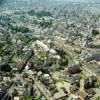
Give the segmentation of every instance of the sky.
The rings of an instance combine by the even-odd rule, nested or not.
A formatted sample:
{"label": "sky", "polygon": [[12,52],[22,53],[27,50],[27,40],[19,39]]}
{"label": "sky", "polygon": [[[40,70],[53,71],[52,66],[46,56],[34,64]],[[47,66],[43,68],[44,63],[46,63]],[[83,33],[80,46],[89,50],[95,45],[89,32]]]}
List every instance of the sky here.
{"label": "sky", "polygon": [[68,1],[73,2],[91,2],[100,1],[98,0],[0,0],[0,5],[2,5],[2,3],[6,3],[6,1],[12,1],[10,2],[17,1],[30,1],[28,2],[33,1],[44,1],[42,2],[49,1],[53,1],[51,2],[56,1],[62,2],[64,1],[68,2],[66,1],[70,2]]}
{"label": "sky", "polygon": [[93,0],[55,0],[58,1],[67,1],[78,2],[84,2],[91,1],[95,1]]}

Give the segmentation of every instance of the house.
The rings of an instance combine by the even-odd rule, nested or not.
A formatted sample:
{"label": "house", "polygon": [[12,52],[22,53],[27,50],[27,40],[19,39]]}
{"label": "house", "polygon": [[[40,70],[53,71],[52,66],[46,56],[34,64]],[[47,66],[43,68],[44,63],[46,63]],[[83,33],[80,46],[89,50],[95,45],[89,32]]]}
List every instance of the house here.
{"label": "house", "polygon": [[79,100],[79,97],[73,94],[70,94],[69,98],[66,100]]}
{"label": "house", "polygon": [[60,91],[55,94],[54,95],[55,100],[59,100],[66,99],[68,95],[65,93],[63,92],[65,91]]}
{"label": "house", "polygon": [[87,93],[84,91],[78,91],[77,93],[79,98],[81,99],[79,100],[88,100],[88,98],[89,98]]}
{"label": "house", "polygon": [[85,90],[89,97],[91,97],[96,94],[94,90],[92,88],[90,89],[85,89]]}
{"label": "house", "polygon": [[19,97],[14,97],[14,100],[20,100]]}
{"label": "house", "polygon": [[70,84],[75,84],[79,82],[80,82],[81,76],[79,74],[75,74],[75,75],[68,77],[68,80]]}

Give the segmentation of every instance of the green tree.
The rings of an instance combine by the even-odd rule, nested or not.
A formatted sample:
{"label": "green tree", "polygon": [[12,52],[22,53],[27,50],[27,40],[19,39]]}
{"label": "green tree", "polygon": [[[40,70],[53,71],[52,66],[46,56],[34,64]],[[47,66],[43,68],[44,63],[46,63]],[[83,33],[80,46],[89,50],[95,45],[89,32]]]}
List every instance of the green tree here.
{"label": "green tree", "polygon": [[100,96],[96,98],[96,100],[100,100]]}
{"label": "green tree", "polygon": [[32,97],[28,96],[26,96],[22,99],[25,100],[32,100]]}
{"label": "green tree", "polygon": [[96,36],[97,35],[99,34],[99,31],[94,29],[92,31],[92,35]]}

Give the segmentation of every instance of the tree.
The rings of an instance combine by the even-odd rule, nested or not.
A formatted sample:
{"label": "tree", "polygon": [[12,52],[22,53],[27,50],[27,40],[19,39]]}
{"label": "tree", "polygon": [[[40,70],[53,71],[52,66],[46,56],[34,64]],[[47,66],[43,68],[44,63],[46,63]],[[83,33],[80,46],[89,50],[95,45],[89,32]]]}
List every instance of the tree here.
{"label": "tree", "polygon": [[39,17],[49,16],[52,17],[52,13],[51,13],[47,11],[40,11],[36,13],[36,16]]}
{"label": "tree", "polygon": [[32,97],[30,96],[26,96],[22,99],[25,100],[32,100]]}
{"label": "tree", "polygon": [[60,62],[61,63],[59,64],[63,66],[68,65],[68,57],[67,56],[63,56],[63,57]]}
{"label": "tree", "polygon": [[99,34],[99,31],[94,29],[92,31],[92,35],[96,36],[97,35]]}
{"label": "tree", "polygon": [[12,71],[11,70],[11,69],[10,65],[4,62],[0,62],[0,67],[1,71],[8,72]]}
{"label": "tree", "polygon": [[96,100],[100,100],[100,96],[96,98]]}
{"label": "tree", "polygon": [[36,14],[34,10],[30,10],[28,13],[29,15],[34,16]]}

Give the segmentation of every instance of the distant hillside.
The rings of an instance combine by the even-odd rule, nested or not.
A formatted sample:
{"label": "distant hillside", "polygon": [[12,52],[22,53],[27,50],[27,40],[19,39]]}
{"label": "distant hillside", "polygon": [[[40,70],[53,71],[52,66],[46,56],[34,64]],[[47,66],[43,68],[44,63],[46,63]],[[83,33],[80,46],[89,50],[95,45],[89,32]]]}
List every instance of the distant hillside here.
{"label": "distant hillside", "polygon": [[0,5],[2,5],[7,1],[4,0],[0,0]]}
{"label": "distant hillside", "polygon": [[32,8],[34,8],[38,7],[39,9],[42,5],[42,7],[49,7],[49,6],[57,4],[56,0],[1,0],[3,1],[0,0],[0,2],[2,2],[0,6],[2,6],[4,8],[15,9],[24,8],[25,9],[34,7]]}
{"label": "distant hillside", "polygon": [[47,8],[47,9],[55,7],[58,5],[60,5],[58,6],[59,8],[61,4],[62,5],[64,5],[65,2],[82,2],[80,3],[87,2],[91,2],[89,3],[93,2],[91,3],[97,2],[95,3],[100,3],[100,0],[0,0],[0,6],[2,9],[0,9],[1,11],[4,7],[5,10],[5,8],[12,9],[12,10],[15,9],[21,9],[19,8],[24,9],[28,9],[26,8],[30,9],[28,8],[32,9],[30,8],[36,9],[34,8],[38,9],[36,8],[40,9],[43,8],[43,9]]}

